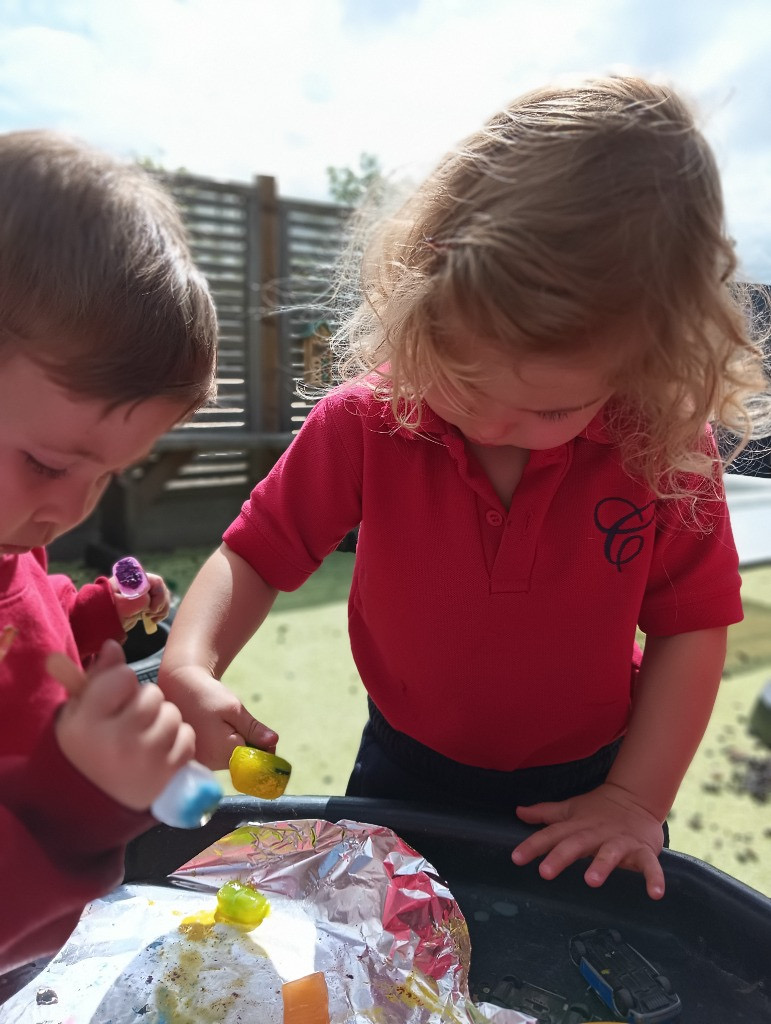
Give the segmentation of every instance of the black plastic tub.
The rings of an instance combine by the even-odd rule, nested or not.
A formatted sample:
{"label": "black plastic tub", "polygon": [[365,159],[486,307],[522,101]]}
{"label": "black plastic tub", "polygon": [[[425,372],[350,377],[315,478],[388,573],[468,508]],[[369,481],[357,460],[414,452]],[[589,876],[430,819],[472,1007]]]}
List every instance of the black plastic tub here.
{"label": "black plastic tub", "polygon": [[219,837],[244,822],[306,818],[336,821],[344,819],[384,825],[392,829],[430,861],[449,886],[467,919],[472,943],[470,986],[474,999],[488,999],[505,976],[513,976],[530,985],[563,995],[570,1004],[589,1005],[592,1013],[602,1013],[599,1004],[587,1003],[587,985],[569,957],[570,936],[597,927],[613,927],[668,977],[683,1003],[682,1024],[769,1024],[771,1020],[771,899],[696,859],[669,850],[661,854],[668,886],[664,899],[655,903],[646,896],[641,875],[617,870],[603,887],[593,891],[582,881],[583,867],[578,864],[553,881],[542,881],[535,866],[515,868],[509,852],[529,831],[525,826],[491,817],[470,818],[436,814],[412,805],[355,798],[319,797],[284,797],[272,802],[229,796],[207,827],[190,832],[159,826],[135,841],[128,850],[125,881],[161,883],[165,876]]}
{"label": "black plastic tub", "polygon": [[171,617],[157,623],[157,631],[148,635],[141,624],[137,624],[128,634],[124,647],[124,656],[141,683],[150,682],[157,682],[161,660],[170,629]]}
{"label": "black plastic tub", "polygon": [[[534,865],[516,869],[510,859],[511,848],[531,831],[526,826],[496,817],[457,817],[395,802],[336,797],[283,797],[274,801],[229,796],[204,828],[187,831],[158,825],[128,846],[125,882],[163,884],[167,875],[220,837],[244,823],[305,818],[335,821],[345,819],[388,826],[430,861],[449,886],[467,920],[472,943],[470,990],[476,1001],[493,1001],[494,992],[513,989],[507,978],[562,996],[571,1006],[585,1007],[594,1021],[613,1017],[593,996],[569,955],[570,937],[602,926],[616,929],[667,977],[682,1002],[682,1024],[769,1024],[771,1020],[771,899],[687,854],[664,850],[662,857],[668,887],[664,899],[655,903],[646,896],[641,875],[619,870],[598,891],[588,888],[582,878],[584,867],[576,864],[552,882],[542,881]],[[41,961],[0,980],[0,1003],[31,980],[45,965]],[[567,1015],[544,1015],[544,1024],[561,1024],[587,1018]]]}

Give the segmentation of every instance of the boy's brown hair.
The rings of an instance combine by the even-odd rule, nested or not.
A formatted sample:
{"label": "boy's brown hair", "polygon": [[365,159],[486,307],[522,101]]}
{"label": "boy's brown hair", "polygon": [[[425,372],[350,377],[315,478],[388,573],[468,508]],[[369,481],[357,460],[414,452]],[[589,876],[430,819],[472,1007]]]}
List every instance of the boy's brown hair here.
{"label": "boy's brown hair", "polygon": [[23,354],[45,368],[52,380],[73,394],[103,399],[110,407],[164,396],[191,412],[214,396],[217,344],[216,314],[206,281],[193,262],[180,214],[172,198],[141,167],[121,163],[79,141],[49,131],[22,131],[0,135],[0,363],[10,355]]}

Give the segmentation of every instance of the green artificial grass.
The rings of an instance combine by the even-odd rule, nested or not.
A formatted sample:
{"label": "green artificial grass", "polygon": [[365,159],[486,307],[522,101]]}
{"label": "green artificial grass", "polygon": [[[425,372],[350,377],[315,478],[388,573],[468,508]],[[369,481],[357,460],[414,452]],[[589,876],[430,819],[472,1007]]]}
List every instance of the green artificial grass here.
{"label": "green artificial grass", "polygon": [[[328,557],[318,572],[297,592],[280,595],[268,619],[233,662],[223,679],[255,716],[280,733],[278,752],[292,763],[294,770],[286,793],[300,795],[340,794],[344,791],[366,715],[365,694],[352,660],[347,635],[347,598],[355,555],[337,552]],[[708,729],[669,816],[672,848],[700,858],[771,897],[771,795],[768,791],[769,749],[747,733],[747,721],[765,679],[771,675],[771,566],[744,572],[745,621],[731,629],[724,681]],[[190,549],[167,554],[137,553],[146,569],[162,575],[177,594],[183,594],[209,551]],[[81,567],[58,563],[51,571],[67,571],[80,582],[93,578],[94,572]],[[227,771],[220,778],[228,792],[234,792]]]}

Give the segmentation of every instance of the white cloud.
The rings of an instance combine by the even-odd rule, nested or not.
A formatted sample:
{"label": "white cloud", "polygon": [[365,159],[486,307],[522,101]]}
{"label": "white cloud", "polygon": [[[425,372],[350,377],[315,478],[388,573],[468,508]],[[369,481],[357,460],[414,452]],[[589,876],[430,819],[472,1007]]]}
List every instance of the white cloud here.
{"label": "white cloud", "polygon": [[443,152],[519,92],[566,73],[602,73],[620,65],[673,81],[695,100],[706,116],[705,128],[723,166],[730,225],[749,273],[771,279],[769,189],[763,168],[771,166],[771,136],[766,109],[771,89],[771,25],[765,1],[672,0],[550,0],[279,0],[72,0],[54,5],[42,1],[4,5],[0,14],[0,127],[51,126],[74,132],[121,155],[142,155],[204,175],[244,180],[259,172],[276,176],[282,194],[325,197],[327,165],[355,165],[362,150],[372,152],[400,176],[422,174]]}

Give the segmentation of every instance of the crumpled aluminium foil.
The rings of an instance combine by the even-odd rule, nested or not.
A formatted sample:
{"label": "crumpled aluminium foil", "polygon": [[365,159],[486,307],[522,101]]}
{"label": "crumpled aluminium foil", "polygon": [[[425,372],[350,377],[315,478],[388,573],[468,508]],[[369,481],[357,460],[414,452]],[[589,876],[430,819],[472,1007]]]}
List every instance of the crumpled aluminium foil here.
{"label": "crumpled aluminium foil", "polygon": [[[388,828],[349,821],[298,820],[244,825],[222,838],[174,873],[168,886],[126,885],[88,907],[71,939],[46,970],[3,1007],[3,1022],[31,1024],[65,1020],[70,1024],[234,1024],[239,1021],[282,1024],[281,983],[322,969],[330,991],[330,1024],[469,1024],[490,1019],[468,1000],[467,980],[470,946],[466,923],[454,898],[430,864]],[[272,910],[262,925],[247,934],[213,920],[217,889],[234,878],[257,887],[268,897]],[[528,1020],[507,1012],[506,1021]],[[39,1004],[40,992],[46,992],[46,1004]]]}

